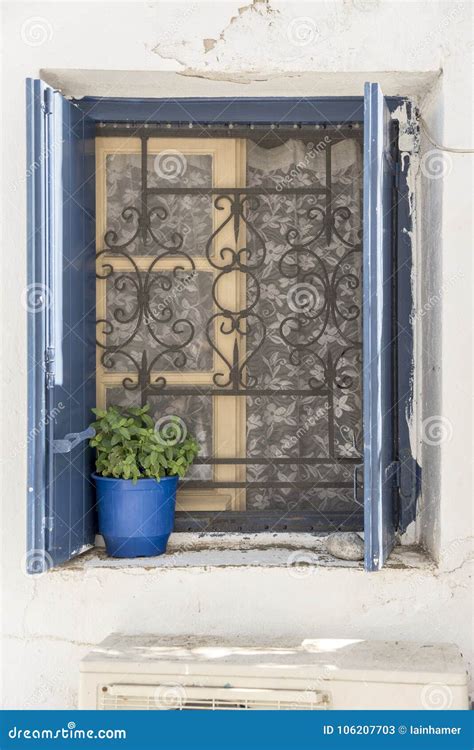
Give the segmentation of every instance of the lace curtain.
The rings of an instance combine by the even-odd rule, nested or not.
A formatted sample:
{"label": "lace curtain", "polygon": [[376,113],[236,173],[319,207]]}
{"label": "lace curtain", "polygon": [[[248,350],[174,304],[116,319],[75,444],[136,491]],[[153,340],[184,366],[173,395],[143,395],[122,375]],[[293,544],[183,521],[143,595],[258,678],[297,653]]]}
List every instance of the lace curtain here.
{"label": "lace curtain", "polygon": [[[320,140],[290,139],[270,149],[251,141],[247,142],[247,187],[258,190],[258,198],[246,206],[246,244],[254,258],[265,246],[265,261],[247,281],[247,303],[264,325],[249,325],[246,341],[247,352],[252,352],[246,370],[247,379],[258,384],[259,389],[296,391],[290,394],[246,396],[246,435],[247,457],[267,456],[276,463],[247,466],[247,510],[355,510],[352,486],[354,467],[362,452],[361,377],[361,220],[362,174],[361,147],[358,138],[342,138],[332,132]],[[169,306],[175,318],[192,321],[196,332],[183,348],[188,371],[212,371],[214,355],[205,335],[206,322],[213,313],[211,272],[199,271],[191,276],[183,270],[179,294],[174,294],[172,272],[160,272],[150,288],[150,305],[158,319]],[[127,353],[137,360],[145,350],[150,360],[156,355],[157,345],[144,324],[136,330],[137,283],[133,273],[112,272],[107,278],[107,318],[115,321],[107,336],[107,346],[121,349],[107,366],[112,372],[133,372],[133,364]],[[183,237],[183,249],[190,255],[203,256],[205,244],[213,230],[211,195],[159,195],[154,202],[166,209],[166,220],[158,211],[152,219],[154,232],[164,246],[172,244],[176,232]],[[141,183],[140,154],[117,154],[107,156],[107,227],[126,243],[133,235],[133,224],[123,224],[123,207],[139,205]],[[171,413],[182,417],[201,443],[201,455],[212,456],[212,396],[196,394],[189,396],[151,396],[148,401],[155,418]],[[211,187],[212,163],[208,155],[188,156],[185,173],[172,181],[157,174],[154,156],[147,156],[148,186]],[[107,388],[107,403],[124,404],[139,403],[140,393],[116,386]],[[156,369],[170,371],[182,369],[182,360],[170,347]],[[131,257],[155,254],[157,248],[137,238],[126,248]],[[212,466],[195,466],[190,476],[195,479],[212,479]],[[176,332],[170,324],[166,337],[167,344],[182,342],[186,323]],[[292,482],[292,488],[260,486],[268,481]],[[327,459],[327,463],[311,463],[311,459]],[[277,463],[281,459],[294,459],[294,463]],[[308,192],[291,192],[297,187]]]}

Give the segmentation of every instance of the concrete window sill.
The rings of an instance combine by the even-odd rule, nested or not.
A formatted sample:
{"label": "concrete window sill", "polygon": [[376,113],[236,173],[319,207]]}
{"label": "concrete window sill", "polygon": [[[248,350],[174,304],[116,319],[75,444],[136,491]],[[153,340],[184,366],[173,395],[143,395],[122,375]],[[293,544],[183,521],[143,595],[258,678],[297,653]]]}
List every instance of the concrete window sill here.
{"label": "concrete window sill", "polygon": [[[79,569],[84,570],[100,568],[117,569],[138,569],[147,570],[191,568],[200,569],[239,567],[266,568],[286,568],[294,570],[294,578],[305,576],[306,567],[345,568],[363,570],[363,562],[355,562],[337,559],[326,551],[326,534],[284,533],[227,534],[223,533],[175,533],[170,538],[167,553],[156,557],[121,559],[108,557],[103,547],[96,547],[75,558],[60,569]],[[417,547],[399,546],[394,549],[386,565],[388,569],[429,569],[435,566],[426,554]]]}

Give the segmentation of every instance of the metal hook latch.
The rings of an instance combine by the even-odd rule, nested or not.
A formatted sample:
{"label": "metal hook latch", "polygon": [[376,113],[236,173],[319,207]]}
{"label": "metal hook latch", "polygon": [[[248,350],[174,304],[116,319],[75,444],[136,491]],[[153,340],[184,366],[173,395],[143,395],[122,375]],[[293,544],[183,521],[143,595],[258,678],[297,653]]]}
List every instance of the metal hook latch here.
{"label": "metal hook latch", "polygon": [[359,490],[362,489],[362,484],[359,479],[359,471],[364,468],[364,464],[362,463],[354,466],[353,484],[353,488],[354,498],[355,502],[360,505],[364,503],[359,500]]}
{"label": "metal hook latch", "polygon": [[84,441],[94,437],[96,433],[94,428],[90,427],[81,432],[67,434],[63,439],[53,440],[53,453],[58,453],[60,454],[69,453],[79,444]]}

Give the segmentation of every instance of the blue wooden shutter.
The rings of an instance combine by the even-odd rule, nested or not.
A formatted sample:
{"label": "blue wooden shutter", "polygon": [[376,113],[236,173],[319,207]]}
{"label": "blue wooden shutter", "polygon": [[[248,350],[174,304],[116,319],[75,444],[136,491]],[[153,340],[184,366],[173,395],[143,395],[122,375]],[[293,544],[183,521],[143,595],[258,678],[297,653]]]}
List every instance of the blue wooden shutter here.
{"label": "blue wooden shutter", "polygon": [[393,398],[394,394],[393,319],[394,310],[393,297],[393,199],[394,167],[390,151],[390,114],[379,84],[366,82],[364,92],[364,152],[363,277],[364,295],[363,299],[364,427],[364,493],[365,566],[368,571],[380,570],[394,545],[395,472],[395,443]]}
{"label": "blue wooden shutter", "polygon": [[28,538],[27,568],[30,573],[38,573],[67,560],[93,544],[95,529],[94,498],[91,480],[91,453],[84,432],[91,420],[95,397],[95,351],[94,338],[95,298],[94,245],[95,241],[94,124],[77,107],[41,81],[27,79],[28,274],[28,284],[25,294],[28,317]]}

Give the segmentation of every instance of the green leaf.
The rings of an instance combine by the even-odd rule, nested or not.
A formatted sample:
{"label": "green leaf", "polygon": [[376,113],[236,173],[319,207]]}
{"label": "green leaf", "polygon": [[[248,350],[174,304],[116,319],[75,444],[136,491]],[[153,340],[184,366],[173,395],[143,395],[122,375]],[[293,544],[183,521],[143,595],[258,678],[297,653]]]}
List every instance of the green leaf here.
{"label": "green leaf", "polygon": [[[185,440],[180,444],[169,446],[160,441],[155,431],[155,421],[149,414],[149,405],[142,407],[128,407],[110,406],[105,410],[96,408],[91,411],[99,418],[91,424],[97,433],[90,441],[90,445],[96,449],[96,470],[100,475],[133,480],[135,482],[142,477],[153,477],[159,480],[162,477],[172,475],[184,477],[199,451],[199,445],[192,435],[188,434]],[[180,417],[166,415],[168,421],[176,423],[181,427],[182,421]]]}

